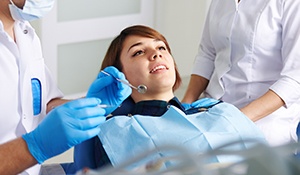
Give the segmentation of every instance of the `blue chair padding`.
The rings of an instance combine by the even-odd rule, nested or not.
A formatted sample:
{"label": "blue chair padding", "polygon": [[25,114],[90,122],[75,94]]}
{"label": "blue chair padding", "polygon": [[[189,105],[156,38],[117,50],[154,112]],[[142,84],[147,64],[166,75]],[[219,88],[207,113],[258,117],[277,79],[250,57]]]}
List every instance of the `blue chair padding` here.
{"label": "blue chair padding", "polygon": [[300,140],[300,124],[299,122],[297,129],[298,143]]}
{"label": "blue chair padding", "polygon": [[[61,164],[62,168],[63,168],[67,175],[75,174],[78,171],[83,169],[84,168],[88,168],[93,169],[98,168],[97,163],[96,165],[95,150],[95,143],[99,140],[97,136],[93,138],[83,142],[79,144],[74,147],[74,162],[72,163],[67,163]],[[128,97],[121,105],[121,106],[116,109],[112,114],[113,115],[125,114],[130,112],[135,103],[134,102],[131,97]]]}
{"label": "blue chair padding", "polygon": [[[300,142],[300,122],[297,127],[296,133],[297,133],[298,138],[298,142]],[[297,158],[300,159],[300,152],[298,151],[296,155]]]}

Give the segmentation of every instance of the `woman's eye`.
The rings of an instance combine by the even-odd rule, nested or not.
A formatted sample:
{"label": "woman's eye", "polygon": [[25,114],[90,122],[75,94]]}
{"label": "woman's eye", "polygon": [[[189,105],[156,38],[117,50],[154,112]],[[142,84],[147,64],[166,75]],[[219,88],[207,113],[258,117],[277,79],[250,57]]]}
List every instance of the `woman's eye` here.
{"label": "woman's eye", "polygon": [[166,50],[166,47],[165,46],[161,46],[160,45],[159,50]]}
{"label": "woman's eye", "polygon": [[141,50],[136,52],[132,55],[134,56],[137,56],[142,54],[144,52]]}

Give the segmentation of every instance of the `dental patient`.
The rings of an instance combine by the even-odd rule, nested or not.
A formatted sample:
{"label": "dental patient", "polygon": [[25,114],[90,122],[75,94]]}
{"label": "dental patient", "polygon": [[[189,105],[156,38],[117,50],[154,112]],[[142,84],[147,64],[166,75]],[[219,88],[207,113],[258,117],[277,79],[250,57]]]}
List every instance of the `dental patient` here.
{"label": "dental patient", "polygon": [[[261,142],[265,142],[263,135],[251,121],[233,105],[220,101],[212,99],[201,99],[191,105],[183,104],[175,97],[174,92],[181,84],[181,79],[175,62],[172,56],[170,47],[165,37],[155,30],[146,26],[136,25],[124,29],[112,42],[102,63],[101,70],[105,70],[106,74],[100,72],[100,76],[112,76],[117,73],[122,72],[125,76],[128,82],[135,87],[142,85],[147,87],[146,93],[140,93],[133,87],[131,96],[127,98],[119,108],[108,117],[109,119],[100,127],[101,131],[98,136],[93,142],[94,150],[89,152],[84,159],[94,163],[87,165],[82,165],[92,168],[97,168],[106,165],[110,165],[117,166],[140,154],[165,145],[173,145],[182,147],[187,149],[193,153],[200,154],[231,142],[235,141],[239,141],[240,145],[230,148],[234,150],[240,150],[249,148],[252,144],[247,142],[248,139],[254,139]],[[141,163],[132,165],[132,169],[142,165],[152,160],[169,155],[169,153],[157,151],[158,153]],[[206,162],[220,162],[231,161],[230,157],[212,157]],[[168,162],[162,166],[168,167]]]}

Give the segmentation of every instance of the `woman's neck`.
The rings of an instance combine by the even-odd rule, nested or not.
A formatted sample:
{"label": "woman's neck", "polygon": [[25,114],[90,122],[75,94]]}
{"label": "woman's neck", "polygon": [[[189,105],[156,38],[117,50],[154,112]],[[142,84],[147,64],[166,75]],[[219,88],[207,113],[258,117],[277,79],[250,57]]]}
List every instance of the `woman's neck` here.
{"label": "woman's neck", "polygon": [[131,95],[131,96],[135,103],[142,101],[149,100],[160,100],[168,102],[170,100],[174,97],[174,93],[171,91],[172,92],[161,93],[157,94],[159,93],[152,94],[152,93],[148,91],[144,94],[141,94],[137,92],[133,91]]}

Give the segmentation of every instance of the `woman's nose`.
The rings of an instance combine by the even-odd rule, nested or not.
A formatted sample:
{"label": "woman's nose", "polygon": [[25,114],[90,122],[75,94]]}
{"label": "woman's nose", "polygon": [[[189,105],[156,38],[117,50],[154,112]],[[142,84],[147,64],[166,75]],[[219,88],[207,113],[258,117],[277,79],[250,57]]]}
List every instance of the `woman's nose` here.
{"label": "woman's nose", "polygon": [[155,52],[152,57],[153,60],[159,58],[157,57],[162,58],[162,54],[158,52]]}

